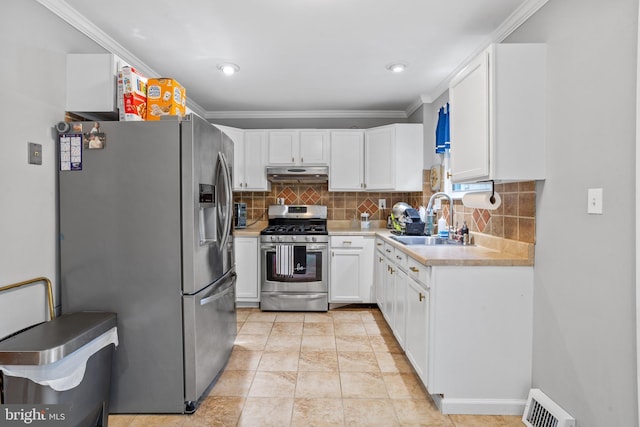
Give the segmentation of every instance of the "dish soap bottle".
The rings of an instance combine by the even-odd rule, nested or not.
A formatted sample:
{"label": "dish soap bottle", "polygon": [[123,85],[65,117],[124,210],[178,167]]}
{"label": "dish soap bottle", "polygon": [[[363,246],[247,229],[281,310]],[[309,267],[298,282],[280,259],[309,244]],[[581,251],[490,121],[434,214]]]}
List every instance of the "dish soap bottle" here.
{"label": "dish soap bottle", "polygon": [[449,232],[447,227],[447,223],[443,213],[442,215],[438,221],[438,237],[447,238],[448,238]]}

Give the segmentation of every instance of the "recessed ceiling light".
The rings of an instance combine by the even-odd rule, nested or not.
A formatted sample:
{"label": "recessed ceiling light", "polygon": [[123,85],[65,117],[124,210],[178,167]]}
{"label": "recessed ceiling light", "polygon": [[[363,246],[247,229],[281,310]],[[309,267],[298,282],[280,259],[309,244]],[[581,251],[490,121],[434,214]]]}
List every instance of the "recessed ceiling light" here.
{"label": "recessed ceiling light", "polygon": [[397,73],[404,72],[407,67],[407,65],[403,63],[392,63],[388,65],[387,66],[386,68],[392,72]]}
{"label": "recessed ceiling light", "polygon": [[225,63],[224,64],[220,64],[217,68],[222,71],[225,75],[230,76],[238,72],[239,70],[239,66],[235,64],[231,63]]}

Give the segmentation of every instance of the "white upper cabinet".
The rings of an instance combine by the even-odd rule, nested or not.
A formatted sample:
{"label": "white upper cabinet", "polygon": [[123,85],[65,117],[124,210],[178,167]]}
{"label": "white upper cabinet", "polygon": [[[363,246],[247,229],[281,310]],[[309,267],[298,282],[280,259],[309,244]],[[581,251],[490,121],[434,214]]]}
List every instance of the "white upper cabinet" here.
{"label": "white upper cabinet", "polygon": [[339,130],[341,131],[331,131],[330,142],[329,191],[362,191],[364,183],[364,131],[360,130]]}
{"label": "white upper cabinet", "polygon": [[222,126],[218,126],[234,141],[234,153],[233,186],[234,191],[268,191],[270,186],[267,180],[265,168],[266,164],[266,157],[267,135],[265,131],[259,131],[235,129]]}
{"label": "white upper cabinet", "polygon": [[67,54],[66,110],[74,112],[112,112],[117,111],[116,97],[118,60],[113,54]]}
{"label": "white upper cabinet", "polygon": [[365,133],[365,190],[393,190],[395,185],[396,158],[395,141],[395,128],[392,126],[377,127],[379,128],[367,129]]}
{"label": "white upper cabinet", "polygon": [[423,124],[393,124],[360,131],[331,131],[329,191],[422,191],[423,155]]}
{"label": "white upper cabinet", "polygon": [[545,179],[545,124],[546,48],[544,44],[494,44],[476,58],[450,82],[449,89],[450,106],[451,170],[453,182],[468,182],[484,180],[514,181]]}
{"label": "white upper cabinet", "polygon": [[273,165],[326,165],[328,162],[329,138],[329,131],[315,130],[284,130],[280,131],[268,131],[268,164]]}

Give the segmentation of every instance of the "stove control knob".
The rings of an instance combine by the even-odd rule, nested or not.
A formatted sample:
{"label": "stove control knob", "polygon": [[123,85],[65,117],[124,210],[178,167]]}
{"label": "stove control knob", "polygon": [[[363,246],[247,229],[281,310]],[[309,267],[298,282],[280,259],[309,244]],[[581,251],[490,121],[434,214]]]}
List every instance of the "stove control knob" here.
{"label": "stove control knob", "polygon": [[312,242],[316,242],[317,240],[317,239],[314,235],[312,238]]}
{"label": "stove control knob", "polygon": [[296,241],[297,239],[297,235],[296,237],[295,235],[291,237],[292,241]]}
{"label": "stove control knob", "polygon": [[307,242],[311,241],[311,236],[306,236],[305,239]]}
{"label": "stove control knob", "polygon": [[278,236],[278,241],[282,242],[283,240],[284,242],[284,237],[282,236]]}
{"label": "stove control knob", "polygon": [[271,236],[271,241],[276,241],[276,236]]}

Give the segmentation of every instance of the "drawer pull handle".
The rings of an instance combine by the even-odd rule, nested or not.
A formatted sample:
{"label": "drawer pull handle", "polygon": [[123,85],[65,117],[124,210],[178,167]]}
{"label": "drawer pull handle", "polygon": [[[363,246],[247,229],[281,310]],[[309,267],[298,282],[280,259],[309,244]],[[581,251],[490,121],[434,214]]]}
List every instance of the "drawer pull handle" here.
{"label": "drawer pull handle", "polygon": [[384,250],[388,253],[392,252],[390,251],[392,250],[386,249]]}
{"label": "drawer pull handle", "polygon": [[420,302],[424,300],[425,299],[425,295],[420,292],[419,293],[419,300]]}
{"label": "drawer pull handle", "polygon": [[402,257],[401,256],[397,256],[395,257],[399,260],[402,260]]}
{"label": "drawer pull handle", "polygon": [[420,270],[415,267],[410,267],[410,270],[413,272],[418,273],[419,271]]}

